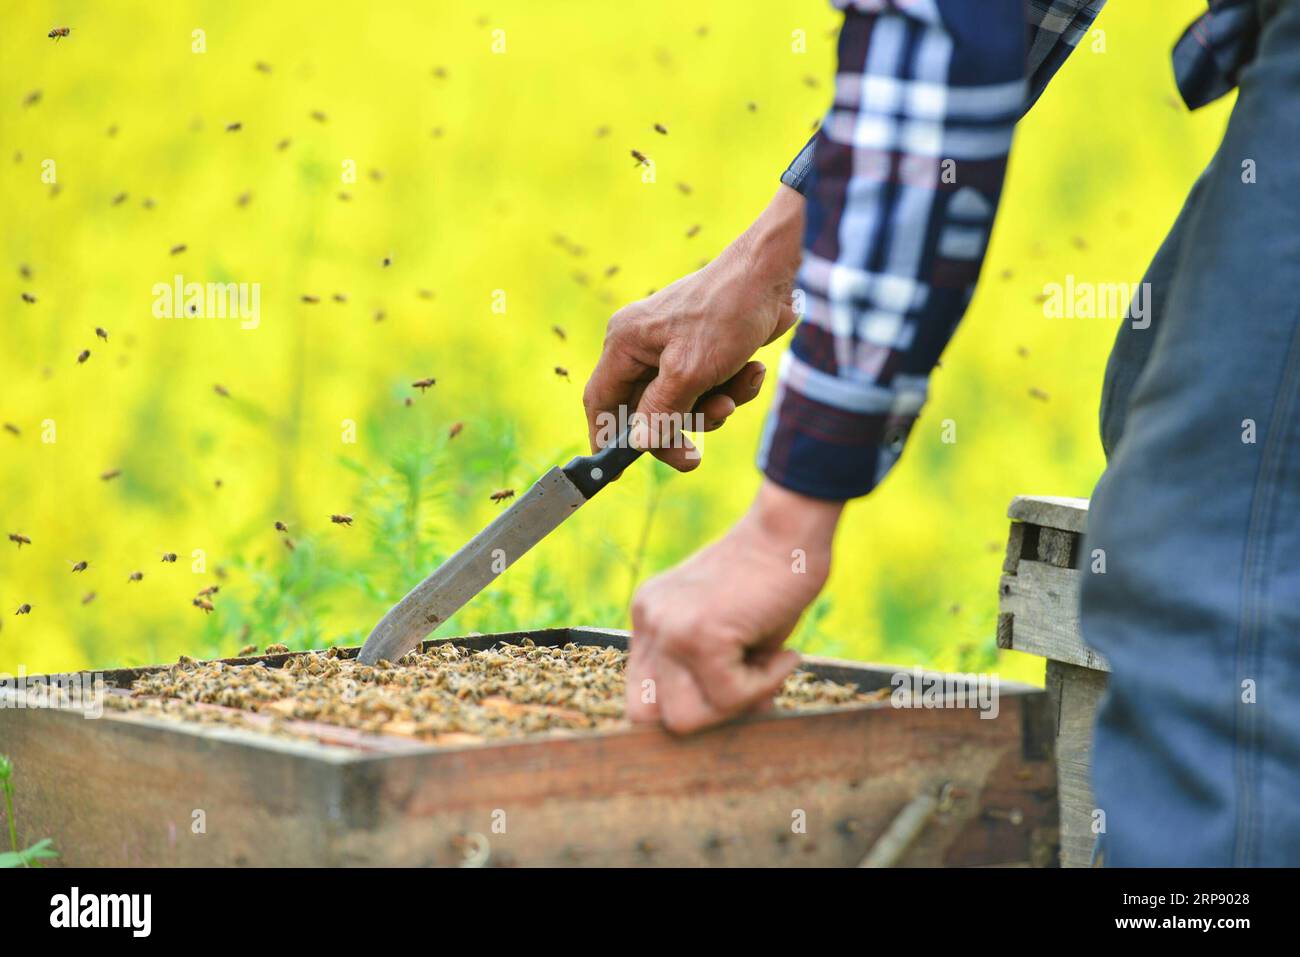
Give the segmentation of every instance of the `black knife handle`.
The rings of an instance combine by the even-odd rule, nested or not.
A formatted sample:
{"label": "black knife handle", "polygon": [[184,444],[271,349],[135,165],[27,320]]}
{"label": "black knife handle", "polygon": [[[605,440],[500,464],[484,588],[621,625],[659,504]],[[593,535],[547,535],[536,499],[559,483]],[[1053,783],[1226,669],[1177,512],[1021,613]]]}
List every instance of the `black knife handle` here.
{"label": "black knife handle", "polygon": [[586,499],[590,499],[598,492],[619,477],[622,472],[642,455],[645,450],[634,448],[629,441],[630,427],[623,431],[615,441],[594,454],[573,458],[562,470],[568,479],[576,486]]}

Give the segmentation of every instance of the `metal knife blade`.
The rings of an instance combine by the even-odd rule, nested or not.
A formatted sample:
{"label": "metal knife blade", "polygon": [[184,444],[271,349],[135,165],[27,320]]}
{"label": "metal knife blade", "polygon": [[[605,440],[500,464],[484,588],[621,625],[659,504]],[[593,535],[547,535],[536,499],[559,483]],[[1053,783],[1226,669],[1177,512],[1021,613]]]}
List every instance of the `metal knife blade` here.
{"label": "metal knife blade", "polygon": [[593,455],[577,457],[562,468],[552,468],[519,499],[394,606],[375,627],[358,655],[358,662],[371,665],[383,658],[394,662],[491,583],[496,577],[618,476],[643,452],[631,445],[626,428],[616,441]]}
{"label": "metal knife blade", "polygon": [[492,582],[500,574],[588,500],[559,467],[553,467],[504,512],[411,591],[388,612],[371,633],[357,658],[361,663],[372,664],[383,658],[394,662]]}

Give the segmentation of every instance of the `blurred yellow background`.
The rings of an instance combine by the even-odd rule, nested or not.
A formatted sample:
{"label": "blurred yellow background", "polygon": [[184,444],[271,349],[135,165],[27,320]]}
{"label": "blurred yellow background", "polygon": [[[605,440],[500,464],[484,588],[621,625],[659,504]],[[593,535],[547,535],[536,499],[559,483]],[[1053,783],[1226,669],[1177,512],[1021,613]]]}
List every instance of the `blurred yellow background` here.
{"label": "blurred yellow background", "polygon": [[[499,511],[491,492],[523,487],[586,443],[580,396],[611,312],[711,258],[759,212],[829,101],[836,14],[821,0],[433,3],[5,2],[0,37],[0,420],[18,429],[0,432],[0,532],[30,536],[31,547],[0,540],[0,671],[28,673],[157,661],[285,641],[296,647],[361,640],[388,605]],[[1222,132],[1228,102],[1189,115],[1175,98],[1168,50],[1203,2],[1114,0],[1086,40],[1021,129],[983,284],[933,383],[932,397],[900,464],[877,493],[849,509],[830,587],[796,638],[803,651],[911,664],[999,669],[1005,676],[1039,680],[1042,662],[994,650],[996,592],[1009,498],[1020,492],[1087,496],[1102,466],[1095,412],[1115,320],[1045,319],[1037,298],[1048,281],[1136,282]],[[575,624],[623,626],[632,582],[676,561],[723,530],[743,510],[759,481],[753,458],[765,396],[704,442],[704,466],[687,477],[641,463],[437,633]],[[189,281],[260,283],[260,326],[246,330],[231,320],[153,317],[153,287],[180,273]],[[197,591],[218,584],[211,616],[191,603]],[[631,149],[655,160],[655,183],[645,183]],[[956,420],[957,443],[940,441],[942,420]],[[330,523],[332,512],[353,515],[352,528]],[[784,340],[763,355],[773,369]]]}

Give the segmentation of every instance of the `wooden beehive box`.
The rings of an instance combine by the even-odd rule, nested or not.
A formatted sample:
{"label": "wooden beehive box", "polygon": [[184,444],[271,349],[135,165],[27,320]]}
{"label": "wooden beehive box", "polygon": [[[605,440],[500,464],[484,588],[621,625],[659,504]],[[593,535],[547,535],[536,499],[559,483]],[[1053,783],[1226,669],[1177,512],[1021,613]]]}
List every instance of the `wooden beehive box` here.
{"label": "wooden beehive box", "polygon": [[[967,708],[894,708],[888,700],[814,712],[759,715],[684,739],[651,725],[454,747],[314,725],[318,740],[302,742],[246,730],[113,710],[92,721],[73,710],[0,710],[0,746],[19,772],[16,817],[25,839],[52,836],[67,865],[455,865],[466,861],[500,865],[855,865],[916,797],[943,792],[943,800],[899,861],[917,865],[1055,864],[1056,798],[1049,703],[1043,691],[1003,683],[994,720]],[[474,649],[531,638],[539,645],[590,644],[626,647],[625,633],[590,629],[558,629],[534,633],[446,639]],[[897,668],[813,659],[805,667],[818,675],[872,690],[889,686]],[[106,673],[110,687],[123,690],[147,668]],[[237,660],[279,667],[289,654]],[[204,813],[206,834],[191,832],[196,810]]]}
{"label": "wooden beehive box", "polygon": [[1079,591],[1089,561],[1082,548],[1087,527],[1088,507],[1087,499],[1022,496],[1014,498],[1007,512],[1012,521],[1000,588],[998,631],[998,646],[1046,657],[1046,688],[1054,703],[1056,719],[1056,753],[1060,807],[1062,867],[1090,866],[1096,836],[1093,831],[1094,803],[1091,787],[1091,757],[1094,716],[1110,670],[1104,658],[1084,644],[1079,629]]}

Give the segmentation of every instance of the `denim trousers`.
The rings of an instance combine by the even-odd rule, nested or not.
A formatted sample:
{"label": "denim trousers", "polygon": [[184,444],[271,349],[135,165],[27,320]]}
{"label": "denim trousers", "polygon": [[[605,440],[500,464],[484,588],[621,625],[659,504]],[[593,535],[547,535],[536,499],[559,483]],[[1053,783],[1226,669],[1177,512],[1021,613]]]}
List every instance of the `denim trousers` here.
{"label": "denim trousers", "polygon": [[1104,861],[1109,866],[1300,866],[1300,0],[1261,4],[1261,30],[1255,57],[1239,76],[1239,94],[1223,141],[1149,268],[1149,320],[1124,322],[1108,364],[1100,414],[1108,462],[1091,500],[1080,619],[1084,640],[1107,657],[1113,670],[1098,712],[1093,751],[1094,784]]}

